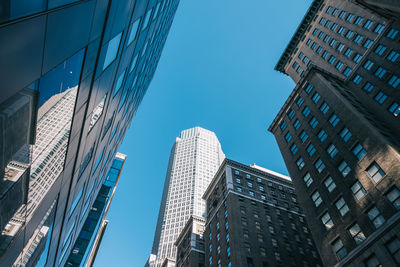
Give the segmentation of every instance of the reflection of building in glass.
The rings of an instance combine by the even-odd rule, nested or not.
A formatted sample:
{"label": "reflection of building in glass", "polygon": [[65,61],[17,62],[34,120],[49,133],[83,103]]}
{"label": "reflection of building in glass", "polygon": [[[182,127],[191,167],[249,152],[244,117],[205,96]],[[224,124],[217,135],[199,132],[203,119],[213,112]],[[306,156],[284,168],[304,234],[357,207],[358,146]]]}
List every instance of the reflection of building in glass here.
{"label": "reflection of building in glass", "polygon": [[114,195],[123,166],[126,159],[125,155],[117,153],[109,171],[92,206],[85,222],[74,245],[66,263],[66,266],[93,266],[95,258],[108,223],[106,218],[112,199]]}
{"label": "reflection of building in glass", "polygon": [[201,196],[204,192],[219,166],[225,157],[220,144],[214,132],[198,127],[182,131],[180,137],[177,138],[171,152],[164,188],[154,240],[152,254],[157,256],[154,263],[154,256],[150,256],[148,263],[150,266],[155,264],[159,266],[167,259],[174,262],[176,257],[176,249],[175,242],[190,216],[193,215],[200,217],[204,217],[205,213],[205,203]]}
{"label": "reflection of building in glass", "polygon": [[66,1],[43,1],[49,4],[23,3],[16,1],[3,1],[0,6],[0,75],[2,82],[0,97],[0,178],[0,199],[0,266],[33,266],[37,262],[38,266],[64,266],[72,251],[85,221],[102,189],[102,185],[110,166],[153,76],[180,0],[132,1],[88,0],[66,5]]}

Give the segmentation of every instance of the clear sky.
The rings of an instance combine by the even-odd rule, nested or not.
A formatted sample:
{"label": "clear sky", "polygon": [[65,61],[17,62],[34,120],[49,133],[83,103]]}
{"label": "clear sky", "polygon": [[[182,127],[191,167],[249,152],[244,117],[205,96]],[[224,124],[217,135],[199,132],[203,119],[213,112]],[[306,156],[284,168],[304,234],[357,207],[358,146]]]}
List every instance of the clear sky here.
{"label": "clear sky", "polygon": [[273,135],[267,129],[295,85],[289,78],[273,69],[310,4],[311,0],[302,1],[298,0],[275,1],[271,0],[181,0],[156,72],[152,82],[119,151],[128,156],[108,217],[109,223],[95,263],[95,267],[124,266],[143,266],[150,254],[170,151],[175,139],[183,129],[200,126],[215,132],[227,157],[245,164],[255,163],[261,166],[287,175],[287,171]]}

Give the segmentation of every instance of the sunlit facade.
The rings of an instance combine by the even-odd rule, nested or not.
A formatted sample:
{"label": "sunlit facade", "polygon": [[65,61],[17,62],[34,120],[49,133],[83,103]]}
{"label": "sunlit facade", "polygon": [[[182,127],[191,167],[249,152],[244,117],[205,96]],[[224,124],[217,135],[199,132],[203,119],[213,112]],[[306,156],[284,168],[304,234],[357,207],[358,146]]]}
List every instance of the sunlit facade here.
{"label": "sunlit facade", "polygon": [[181,132],[180,137],[177,138],[171,152],[159,214],[152,252],[148,262],[148,266],[161,266],[165,260],[175,263],[177,247],[174,244],[189,218],[193,215],[200,217],[205,217],[205,202],[202,198],[203,194],[225,157],[218,139],[214,133],[208,130],[199,127],[195,127]]}

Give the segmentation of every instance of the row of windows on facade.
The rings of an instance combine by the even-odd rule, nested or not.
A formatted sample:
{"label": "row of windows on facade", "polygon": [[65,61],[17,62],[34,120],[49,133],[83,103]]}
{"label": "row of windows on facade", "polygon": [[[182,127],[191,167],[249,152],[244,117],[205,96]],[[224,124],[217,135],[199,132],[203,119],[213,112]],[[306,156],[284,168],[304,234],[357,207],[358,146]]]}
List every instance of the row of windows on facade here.
{"label": "row of windows on facade", "polygon": [[[356,143],[351,150],[356,158],[360,161],[368,153],[360,143]],[[375,168],[381,169],[375,161],[367,170],[373,180],[377,182],[385,175],[383,170],[376,173],[372,170]],[[338,171],[345,177],[351,170],[346,161],[342,161],[338,166]],[[352,136],[352,134],[348,128],[344,127],[339,133],[340,138],[346,143]],[[326,153],[333,159],[339,152],[335,145],[332,143],[327,146]],[[313,163],[319,174],[325,169],[325,165],[320,158]],[[329,117],[329,122],[333,128],[339,123],[340,119],[334,112]],[[330,108],[327,102],[324,101],[319,108],[320,112],[324,115],[326,115]],[[316,150],[315,146],[311,142],[306,148],[307,153],[311,157],[315,154]],[[327,134],[325,130],[321,129],[317,136],[321,143],[327,138]],[[303,144],[309,137],[305,129],[298,136]],[[299,157],[296,162],[299,170],[303,169],[305,165],[303,158]],[[312,127],[314,130],[318,124],[316,117],[310,116],[312,117],[308,124]],[[306,105],[302,112],[303,116],[307,118],[312,113]],[[296,154],[298,150],[297,144],[291,144],[290,149],[292,156]],[[312,101],[317,104],[321,98],[317,91],[312,97]],[[293,139],[289,130],[285,135],[285,139],[288,143]],[[311,93],[313,89],[312,85],[308,84],[304,89],[307,94]],[[297,119],[293,124],[294,129],[298,130],[301,125],[300,121]],[[293,109],[287,114],[289,119],[291,120],[295,117],[295,112]],[[304,101],[300,96],[296,103],[299,108],[302,106]],[[283,131],[288,127],[284,120],[279,127]]]}
{"label": "row of windows on facade", "polygon": [[258,176],[253,176],[249,174],[244,172],[242,173],[238,170],[233,170],[234,174],[238,176],[237,179],[241,179],[240,175],[244,174],[246,179],[250,180],[254,180],[255,179],[259,184],[263,184],[265,180],[266,180],[269,187],[273,187],[277,188],[282,191],[287,191],[290,193],[294,193],[293,189],[276,183],[268,180],[264,178],[256,177]]}

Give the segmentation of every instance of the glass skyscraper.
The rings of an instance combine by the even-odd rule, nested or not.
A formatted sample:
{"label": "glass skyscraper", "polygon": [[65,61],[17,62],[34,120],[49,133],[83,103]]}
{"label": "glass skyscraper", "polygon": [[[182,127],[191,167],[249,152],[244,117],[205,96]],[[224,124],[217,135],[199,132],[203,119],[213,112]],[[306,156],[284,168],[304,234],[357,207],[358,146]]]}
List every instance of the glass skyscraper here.
{"label": "glass skyscraper", "polygon": [[0,176],[0,266],[63,266],[80,261],[79,239],[86,226],[87,219],[91,216],[91,207],[96,206],[98,194],[107,194],[104,184],[118,149],[153,77],[180,0],[45,0],[25,1],[5,0],[0,2]]}
{"label": "glass skyscraper", "polygon": [[200,127],[195,127],[181,132],[180,137],[177,137],[171,152],[158,219],[153,245],[152,252],[147,263],[148,266],[161,266],[166,260],[170,266],[174,264],[176,256],[176,250],[175,242],[190,216],[193,215],[201,217],[205,217],[205,202],[202,198],[203,194],[225,157],[218,139],[214,133]]}

